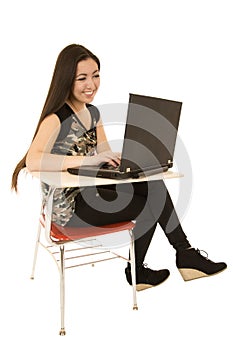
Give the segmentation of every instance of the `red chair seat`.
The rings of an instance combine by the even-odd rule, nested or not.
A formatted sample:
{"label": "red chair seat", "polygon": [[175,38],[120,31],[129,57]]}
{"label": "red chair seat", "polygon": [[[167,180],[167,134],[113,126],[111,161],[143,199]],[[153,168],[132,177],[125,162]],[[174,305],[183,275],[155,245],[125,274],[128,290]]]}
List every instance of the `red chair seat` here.
{"label": "red chair seat", "polygon": [[[55,242],[64,242],[73,241],[85,238],[114,233],[117,232],[133,229],[135,225],[135,223],[131,221],[121,222],[102,226],[82,227],[65,227],[58,225],[54,223],[51,224],[51,239]],[[40,217],[40,221],[43,226],[45,226],[45,222],[44,217]]]}

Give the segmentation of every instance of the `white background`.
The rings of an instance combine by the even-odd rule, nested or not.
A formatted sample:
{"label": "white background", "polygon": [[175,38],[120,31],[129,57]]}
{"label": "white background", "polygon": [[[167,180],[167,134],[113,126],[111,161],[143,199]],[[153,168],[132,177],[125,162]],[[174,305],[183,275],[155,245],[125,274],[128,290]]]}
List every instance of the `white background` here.
{"label": "white background", "polygon": [[[1,7],[1,142],[1,310],[1,348],[10,349],[29,346],[35,349],[47,348],[114,349],[131,347],[153,349],[232,349],[231,321],[232,317],[232,206],[230,202],[232,195],[232,145],[230,124],[232,117],[232,34],[233,30],[231,2],[226,0],[178,1],[126,1],[71,1],[23,1],[6,1]],[[35,281],[29,280],[37,225],[39,196],[37,183],[28,178],[21,178],[19,195],[12,194],[9,189],[11,173],[28,148],[46,96],[56,58],[61,49],[71,43],[84,44],[101,59],[101,88],[95,100],[95,104],[116,103],[127,103],[129,92],[183,101],[181,120],[179,133],[186,147],[192,166],[192,173],[184,174],[192,189],[192,198],[185,213],[180,213],[184,229],[193,245],[208,252],[211,259],[227,261],[229,267],[224,273],[210,278],[184,283],[175,267],[175,253],[159,228],[156,233],[146,260],[152,268],[170,268],[171,276],[163,285],[138,294],[139,309],[137,313],[131,309],[131,290],[125,281],[124,270],[125,264],[120,261],[77,270],[67,273],[67,288],[66,337],[58,337],[59,313],[58,273],[49,256],[40,252]],[[168,186],[175,200],[179,180],[169,180]]]}

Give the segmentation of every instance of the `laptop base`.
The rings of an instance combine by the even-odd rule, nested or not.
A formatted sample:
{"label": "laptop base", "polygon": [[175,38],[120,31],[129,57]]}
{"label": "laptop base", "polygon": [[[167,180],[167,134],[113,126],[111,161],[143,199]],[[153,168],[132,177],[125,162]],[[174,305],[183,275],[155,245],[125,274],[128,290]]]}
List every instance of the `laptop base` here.
{"label": "laptop base", "polygon": [[121,179],[137,178],[152,175],[161,173],[166,172],[169,168],[168,166],[151,169],[139,170],[131,171],[127,172],[123,172],[119,170],[113,171],[115,170],[110,169],[110,170],[96,167],[96,168],[85,166],[86,167],[72,168],[68,168],[67,170],[70,174],[82,176],[93,177],[116,179],[123,180]]}

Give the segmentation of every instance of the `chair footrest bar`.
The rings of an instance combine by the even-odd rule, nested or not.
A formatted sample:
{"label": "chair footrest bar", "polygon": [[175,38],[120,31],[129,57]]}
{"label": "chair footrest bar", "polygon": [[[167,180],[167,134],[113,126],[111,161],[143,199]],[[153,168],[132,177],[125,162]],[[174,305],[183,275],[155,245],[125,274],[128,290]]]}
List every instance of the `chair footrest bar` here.
{"label": "chair footrest bar", "polygon": [[[94,249],[102,247],[102,245],[100,244],[98,245],[94,245],[83,247],[76,248],[70,249],[66,249],[66,253],[69,252],[82,250],[89,249]],[[52,252],[52,254],[58,254],[61,252],[59,251],[56,251]],[[48,247],[45,248],[52,248],[48,246]]]}
{"label": "chair footrest bar", "polygon": [[67,257],[63,260],[68,260],[73,259],[82,258],[90,256],[98,255],[103,254],[110,253],[110,251],[102,251],[104,252],[99,252],[87,254],[80,255],[78,256]]}
{"label": "chair footrest bar", "polygon": [[115,256],[114,257],[106,258],[107,259],[102,259],[98,260],[85,263],[82,263],[75,265],[65,267],[65,269],[67,269],[81,266],[93,264],[106,261],[109,260],[117,259],[119,257]]}

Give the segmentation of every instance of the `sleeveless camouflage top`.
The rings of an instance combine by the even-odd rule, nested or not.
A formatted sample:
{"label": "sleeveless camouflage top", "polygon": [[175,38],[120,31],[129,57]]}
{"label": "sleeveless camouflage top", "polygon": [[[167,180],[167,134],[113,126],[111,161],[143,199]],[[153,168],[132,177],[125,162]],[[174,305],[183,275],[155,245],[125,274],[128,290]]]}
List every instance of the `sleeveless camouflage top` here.
{"label": "sleeveless camouflage top", "polygon": [[[51,151],[52,154],[76,156],[89,156],[94,155],[97,142],[96,131],[96,125],[99,119],[99,111],[94,105],[87,104],[87,108],[90,113],[92,122],[90,130],[87,130],[81,122],[78,117],[67,104],[66,104],[55,113],[58,117],[61,123],[60,131],[58,136]],[[52,217],[52,221],[60,225],[65,226],[72,216],[75,209],[75,198],[82,188],[57,188],[54,193]],[[46,201],[50,187],[45,183],[41,183],[43,200]]]}

